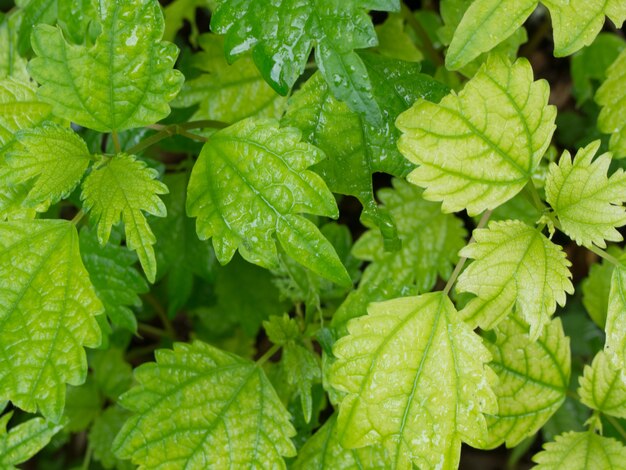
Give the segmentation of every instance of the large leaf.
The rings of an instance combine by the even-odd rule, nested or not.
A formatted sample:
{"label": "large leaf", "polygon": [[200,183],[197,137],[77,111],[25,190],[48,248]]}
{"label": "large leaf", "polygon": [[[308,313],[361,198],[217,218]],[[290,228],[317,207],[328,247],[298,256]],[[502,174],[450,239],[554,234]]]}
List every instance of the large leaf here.
{"label": "large leaf", "polygon": [[279,128],[276,121],[264,119],[247,119],[214,134],[205,145],[193,169],[188,190],[187,211],[190,216],[197,217],[197,231],[201,239],[212,237],[217,258],[223,265],[229,261],[237,249],[246,260],[267,268],[278,268],[278,258],[274,233],[287,254],[311,270],[339,284],[351,285],[351,280],[333,248],[312,222],[300,214],[307,213],[337,218],[338,213],[336,202],[321,178],[306,168],[324,158],[324,154],[314,146],[300,141],[300,132],[294,128]]}
{"label": "large leaf", "polygon": [[538,465],[533,468],[537,470],[559,470],[563,469],[574,470],[600,469],[613,470],[626,470],[626,446],[614,439],[600,436],[591,430],[584,432],[569,432],[556,437],[554,442],[550,442],[544,445],[544,450],[532,458]]}
{"label": "large leaf", "polygon": [[390,468],[411,468],[411,462],[421,468],[456,468],[459,462],[461,441],[477,446],[485,441],[487,428],[484,413],[494,413],[497,409],[496,398],[491,389],[495,374],[485,365],[492,358],[478,336],[459,317],[450,300],[441,291],[418,296],[371,304],[368,315],[352,320],[348,326],[350,334],[335,343],[333,351],[338,360],[332,366],[330,380],[332,385],[347,394],[340,405],[337,430],[340,441],[345,447],[356,448],[383,442],[391,459]]}
{"label": "large leaf", "polygon": [[98,164],[83,182],[81,198],[84,202],[84,208],[92,214],[97,224],[97,235],[100,243],[105,244],[108,240],[113,226],[121,220],[124,222],[127,246],[136,252],[149,281],[154,282],[156,274],[156,262],[153,246],[155,239],[143,212],[160,217],[166,216],[166,208],[159,196],[168,192],[167,186],[157,180],[158,172],[133,156],[125,154],[120,154],[112,157],[103,156]]}
{"label": "large leaf", "polygon": [[363,3],[356,0],[318,0],[303,2],[299,0],[237,0],[220,3],[211,20],[211,27],[214,32],[227,35],[225,40],[227,57],[231,62],[244,52],[251,50],[254,61],[265,79],[278,92],[285,95],[303,72],[312,48],[316,45],[315,56],[318,67],[336,97],[347,102],[351,109],[367,116],[368,120],[376,124],[381,124],[382,112],[377,102],[373,99],[372,86],[364,63],[354,50],[377,45],[376,33],[365,8],[387,11],[399,10],[399,2],[395,0],[376,0]]}
{"label": "large leaf", "polygon": [[24,222],[8,222],[0,224],[0,399],[7,399],[20,408],[30,412],[40,411],[47,418],[57,422],[63,410],[65,398],[65,384],[78,385],[84,382],[87,372],[87,363],[83,346],[94,347],[100,344],[100,331],[94,315],[102,313],[103,309],[80,258],[77,231],[70,222],[61,220],[39,220]]}
{"label": "large leaf", "polygon": [[60,28],[47,25],[38,25],[33,32],[32,45],[37,56],[29,64],[30,74],[42,85],[38,90],[39,97],[53,106],[55,114],[81,125],[102,132],[127,129],[151,124],[167,116],[170,111],[168,104],[180,90],[183,80],[182,74],[172,68],[177,56],[177,49],[173,44],[161,41],[163,30],[163,16],[157,0],[104,0],[100,8],[100,22],[101,32],[93,46],[79,46],[67,43]]}
{"label": "large leaf", "polygon": [[593,360],[591,366],[587,365],[584,370],[584,374],[580,379],[580,387],[578,391],[581,401],[587,406],[604,414],[626,419],[626,379],[624,370],[618,368],[612,363],[607,355],[604,351],[600,351]]}
{"label": "large leaf", "polygon": [[248,117],[256,116],[260,117],[279,118],[282,114],[286,105],[286,99],[277,94],[265,81],[253,63],[252,58],[247,56],[229,66],[224,57],[224,40],[221,36],[210,34],[200,36],[199,41],[203,51],[193,57],[193,65],[204,73],[186,82],[181,92],[172,106],[185,106],[200,105],[197,110],[190,119],[209,119],[232,123]]}
{"label": "large leaf", "polygon": [[384,126],[375,126],[351,110],[347,105],[336,100],[320,74],[314,74],[291,99],[283,123],[301,129],[306,140],[317,146],[327,154],[326,158],[312,168],[323,177],[333,192],[356,196],[364,207],[363,220],[373,220],[384,231],[386,238],[392,239],[394,234],[390,232],[388,217],[377,209],[372,190],[372,174],[378,172],[386,173],[401,177],[405,176],[413,167],[398,151],[396,143],[400,133],[394,126],[397,115],[409,108],[419,97],[437,103],[448,92],[448,88],[426,75],[419,73],[420,65],[363,53],[362,58],[368,67],[374,90],[374,98],[384,110]]}
{"label": "large leaf", "polygon": [[579,244],[587,246],[595,244],[603,248],[607,247],[605,241],[621,241],[624,237],[615,229],[626,224],[626,211],[622,204],[626,199],[626,174],[620,168],[607,179],[607,172],[611,163],[611,153],[605,153],[593,159],[602,142],[598,140],[579,150],[573,161],[569,152],[565,150],[558,164],[551,163],[546,185],[546,200],[555,210],[564,232]]}
{"label": "large leaf", "polygon": [[533,82],[532,68],[526,59],[519,59],[512,65],[504,58],[492,55],[459,94],[451,93],[437,105],[421,99],[398,118],[397,125],[403,133],[398,144],[399,150],[410,160],[420,166],[407,177],[410,182],[426,188],[424,195],[429,200],[442,201],[444,211],[451,212],[466,209],[470,215],[476,215],[487,209],[492,209],[512,198],[527,184],[548,146],[555,127],[556,108],[548,104],[549,86],[544,80]]}
{"label": "large leaf", "polygon": [[560,319],[554,319],[545,327],[543,333],[536,341],[532,341],[528,333],[528,326],[515,315],[500,324],[495,331],[495,340],[485,343],[493,356],[490,366],[498,375],[499,381],[494,388],[498,401],[497,413],[486,415],[490,435],[484,448],[494,448],[506,442],[507,447],[516,446],[526,438],[536,433],[559,408],[565,400],[570,378],[571,364],[569,338],[565,337]]}
{"label": "large leaf", "polygon": [[490,222],[487,229],[474,230],[475,242],[462,249],[460,255],[476,260],[460,275],[457,284],[457,291],[474,293],[477,297],[471,300],[460,313],[463,318],[473,326],[479,326],[484,329],[490,329],[494,327],[514,310],[530,325],[530,336],[534,341],[541,334],[544,324],[548,323],[558,304],[564,306],[566,299],[566,293],[572,294],[574,290],[569,269],[570,264],[561,248],[550,241],[538,230],[518,221]]}
{"label": "large leaf", "polygon": [[602,108],[598,120],[598,126],[599,130],[607,134],[611,134],[610,145],[611,150],[619,157],[626,157],[626,89],[623,85],[626,75],[626,49],[618,57],[609,68],[607,72],[607,79],[598,90],[595,96],[595,100]]}
{"label": "large leaf", "polygon": [[13,413],[8,413],[0,417],[0,467],[4,470],[12,470],[17,469],[16,465],[20,464],[28,460],[49,443],[51,438],[63,427],[41,418],[34,418],[13,427],[7,431],[6,426]]}
{"label": "large leaf", "polygon": [[465,244],[466,233],[462,221],[453,215],[443,214],[438,203],[426,201],[422,198],[422,190],[402,180],[393,179],[393,187],[379,190],[378,197],[389,212],[398,229],[401,246],[400,250],[389,252],[384,250],[384,238],[379,229],[373,228],[364,234],[354,245],[353,253],[357,258],[370,262],[363,274],[357,290],[351,293],[334,315],[332,325],[341,329],[349,319],[366,314],[367,305],[371,302],[428,292],[434,287],[438,277],[447,280],[458,258],[457,253]]}
{"label": "large leaf", "polygon": [[255,364],[200,342],[191,344],[176,343],[173,350],[161,350],[156,352],[156,363],[147,363],[136,369],[135,375],[138,385],[122,396],[121,404],[135,413],[126,423],[116,438],[113,446],[118,457],[131,459],[142,468],[174,467],[179,468],[286,468],[282,456],[295,456],[295,449],[289,438],[296,433],[289,421],[289,416],[262,370]]}

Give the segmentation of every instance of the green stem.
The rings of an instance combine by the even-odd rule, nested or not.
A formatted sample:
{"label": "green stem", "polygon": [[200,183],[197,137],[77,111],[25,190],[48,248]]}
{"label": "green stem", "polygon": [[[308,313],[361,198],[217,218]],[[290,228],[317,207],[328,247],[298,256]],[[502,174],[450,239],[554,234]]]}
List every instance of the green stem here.
{"label": "green stem", "polygon": [[172,324],[164,308],[154,296],[153,294],[149,293],[143,296],[144,300],[146,300],[152,307],[156,313],[165,329],[165,331],[170,338],[174,339],[176,336],[176,334]]}
{"label": "green stem", "polygon": [[111,134],[114,147],[116,153],[121,153],[122,150],[121,147],[118,133],[114,130]]}
{"label": "green stem", "polygon": [[547,207],[543,202],[537,190],[532,181],[528,181],[530,182],[523,188],[529,197],[531,201],[535,206],[539,212],[544,213]]}
{"label": "green stem", "polygon": [[427,56],[434,64],[440,66],[444,64],[443,60],[438,52],[434,47],[426,31],[408,6],[403,2],[401,5],[401,13],[406,22],[413,30],[421,41],[424,51]]}
{"label": "green stem", "polygon": [[76,226],[84,216],[86,214],[83,209],[80,209],[76,215],[71,219],[71,223]]}
{"label": "green stem", "polygon": [[604,416],[607,420],[616,430],[620,435],[622,439],[626,441],[626,431],[621,425],[614,417],[604,414]]}
{"label": "green stem", "polygon": [[196,140],[203,139],[205,137],[187,133],[185,131],[193,129],[212,128],[221,129],[227,127],[229,124],[220,121],[208,120],[201,120],[197,121],[191,121],[186,123],[176,124],[166,126],[154,125],[149,127],[159,130],[156,134],[151,135],[126,151],[130,154],[137,154],[149,147],[167,138],[177,134],[183,135]]}
{"label": "green stem", "polygon": [[170,337],[166,331],[148,324],[142,323],[138,323],[138,330],[144,333],[157,338],[165,338]]}
{"label": "green stem", "polygon": [[189,132],[185,130],[179,130],[179,135],[189,138],[189,139],[198,141],[203,142],[207,142],[209,139],[206,137]]}
{"label": "green stem", "polygon": [[[448,295],[455,282],[457,278],[461,272],[467,260],[467,257],[462,257],[456,265],[452,274],[443,290],[444,295]],[[478,224],[475,229],[480,229],[485,227],[488,221],[492,214],[493,210],[486,210],[483,214]],[[473,234],[468,243],[468,245],[474,242]]]}
{"label": "green stem", "polygon": [[261,366],[278,351],[281,347],[281,345],[277,345],[275,344],[259,358],[256,362],[256,363],[259,367]]}
{"label": "green stem", "polygon": [[81,470],[88,470],[90,465],[91,460],[93,451],[92,445],[88,445],[86,451],[84,459],[81,466]]}
{"label": "green stem", "polygon": [[617,267],[623,267],[623,263],[622,263],[616,258],[605,251],[593,245],[586,247],[595,254],[604,259],[605,259]]}

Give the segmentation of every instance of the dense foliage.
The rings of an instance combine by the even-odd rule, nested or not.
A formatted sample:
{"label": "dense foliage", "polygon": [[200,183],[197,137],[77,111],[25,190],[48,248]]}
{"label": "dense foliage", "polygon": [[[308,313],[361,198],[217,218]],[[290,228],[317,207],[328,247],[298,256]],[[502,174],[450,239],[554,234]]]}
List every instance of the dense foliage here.
{"label": "dense foliage", "polygon": [[626,469],[626,260],[621,229],[626,223],[626,41],[620,29],[626,17],[625,0],[447,0],[404,3],[394,0],[175,0],[164,7],[154,0],[18,0],[0,13],[0,468],[191,469],[287,468],[302,469],[454,469],[480,450],[497,449],[498,466],[535,463],[538,469]]}

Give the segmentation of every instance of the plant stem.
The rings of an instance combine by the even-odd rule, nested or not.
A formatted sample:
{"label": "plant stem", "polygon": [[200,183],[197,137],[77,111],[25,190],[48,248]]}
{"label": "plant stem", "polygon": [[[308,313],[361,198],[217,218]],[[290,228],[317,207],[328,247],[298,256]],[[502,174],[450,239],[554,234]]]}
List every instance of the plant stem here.
{"label": "plant stem", "polygon": [[604,414],[604,416],[607,420],[616,430],[625,441],[626,439],[626,431],[616,419],[611,416]]}
{"label": "plant stem", "polygon": [[148,127],[159,131],[155,134],[151,135],[126,151],[130,154],[136,154],[157,143],[167,138],[177,134],[186,136],[195,140],[205,140],[204,136],[199,136],[195,134],[186,133],[185,131],[193,129],[210,128],[222,129],[228,126],[229,124],[220,121],[208,120],[199,120],[185,123],[168,125],[169,126],[153,125]]}
{"label": "plant stem", "polygon": [[144,300],[146,300],[152,307],[163,325],[168,336],[173,339],[176,337],[176,334],[172,324],[169,319],[166,312],[163,307],[159,302],[154,296],[153,294],[149,293],[143,296]]}
{"label": "plant stem", "polygon": [[257,366],[261,366],[278,351],[281,347],[281,345],[277,345],[275,344],[259,358],[256,362]]}
{"label": "plant stem", "polygon": [[93,449],[91,445],[88,445],[86,451],[84,459],[81,466],[81,470],[88,470],[90,465]]}
{"label": "plant stem", "polygon": [[[444,295],[448,295],[456,280],[464,266],[467,260],[467,257],[462,257],[456,265],[452,274],[443,290]],[[483,214],[478,224],[475,229],[480,229],[486,226],[487,223],[492,214],[493,210],[486,210]],[[473,234],[468,243],[468,245],[473,243],[474,239]]]}
{"label": "plant stem", "polygon": [[121,147],[118,133],[114,130],[111,134],[114,147],[116,153],[121,153],[122,150]]}
{"label": "plant stem", "polygon": [[158,338],[165,338],[170,337],[166,331],[148,324],[142,323],[138,323],[138,330],[151,336]]}
{"label": "plant stem", "polygon": [[531,200],[537,209],[542,213],[546,210],[547,206],[543,202],[537,190],[532,181],[528,181],[530,182],[524,187],[524,189],[530,197]]}
{"label": "plant stem", "polygon": [[75,216],[71,219],[71,223],[75,225],[76,226],[84,216],[85,214],[84,210],[82,209],[80,209]]}
{"label": "plant stem", "polygon": [[595,254],[604,259],[605,259],[614,265],[618,267],[623,267],[623,263],[622,263],[616,258],[605,251],[593,245],[586,247]]}
{"label": "plant stem", "polygon": [[434,47],[426,31],[421,24],[415,17],[410,8],[403,2],[401,5],[401,13],[406,22],[413,30],[421,41],[425,53],[428,57],[435,65],[440,66],[444,64],[443,60],[436,49]]}

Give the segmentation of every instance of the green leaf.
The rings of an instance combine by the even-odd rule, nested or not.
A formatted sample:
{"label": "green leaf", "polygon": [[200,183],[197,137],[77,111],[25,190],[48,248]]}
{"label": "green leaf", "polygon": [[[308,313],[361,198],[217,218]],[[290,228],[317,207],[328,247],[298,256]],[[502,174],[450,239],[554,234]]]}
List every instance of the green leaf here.
{"label": "green leaf", "polygon": [[60,417],[65,403],[65,384],[78,385],[84,382],[87,372],[87,363],[83,346],[96,347],[100,342],[100,330],[94,316],[101,313],[103,309],[80,258],[77,231],[71,223],[61,220],[39,220],[35,221],[0,223],[0,338],[0,399],[9,399],[18,407],[29,412],[40,410],[44,416],[56,422]]}
{"label": "green leaf", "polygon": [[289,438],[295,431],[289,421],[289,416],[262,370],[254,364],[200,342],[190,344],[176,343],[173,350],[161,350],[156,352],[156,363],[146,363],[135,370],[135,378],[139,385],[123,395],[121,404],[135,413],[127,422],[117,436],[113,445],[118,458],[131,458],[134,463],[146,468],[174,465],[178,468],[210,468],[256,467],[285,468],[283,457],[295,456],[295,449]]}
{"label": "green leaf", "polygon": [[389,468],[409,468],[412,464],[424,468],[457,468],[462,440],[474,446],[481,445],[486,437],[487,425],[483,414],[497,411],[496,398],[490,388],[495,376],[486,364],[491,356],[478,337],[459,317],[450,300],[441,291],[418,296],[371,304],[368,315],[352,320],[348,326],[350,334],[335,343],[333,351],[337,359],[331,370],[331,385],[347,394],[340,405],[337,430],[341,444],[348,448],[361,447],[383,442],[393,462]]}
{"label": "green leaf", "polygon": [[373,98],[372,87],[365,64],[354,50],[377,45],[377,37],[370,18],[364,8],[370,7],[382,11],[399,11],[399,2],[395,0],[379,0],[366,5],[356,0],[339,0],[302,2],[295,0],[239,0],[227,2],[221,2],[211,19],[211,28],[215,33],[225,34],[226,54],[230,63],[244,52],[251,50],[255,62],[264,78],[277,92],[286,95],[297,79],[304,71],[311,50],[314,45],[317,65],[336,98],[347,103],[352,110],[365,115],[372,124],[381,124],[382,110]]}
{"label": "green leaf", "polygon": [[570,264],[561,248],[550,241],[538,230],[518,221],[505,221],[503,222],[491,222],[486,229],[474,230],[473,235],[475,242],[461,250],[460,255],[475,260],[459,277],[456,288],[458,292],[471,292],[477,296],[468,303],[460,313],[461,317],[474,327],[479,326],[483,329],[491,329],[515,310],[530,326],[530,338],[536,341],[558,305],[565,305],[566,293],[573,294],[574,290],[569,269]]}
{"label": "green leaf", "polygon": [[383,55],[391,58],[413,62],[418,62],[423,60],[423,55],[411,38],[405,31],[405,21],[402,15],[391,13],[383,23],[375,27],[378,38],[378,45],[376,50]]}
{"label": "green leaf", "polygon": [[626,90],[623,86],[626,75],[626,50],[624,50],[607,70],[607,78],[598,90],[595,96],[595,100],[602,108],[598,120],[598,127],[600,131],[607,134],[611,134],[610,145],[610,149],[620,158],[626,157],[626,108],[624,104],[626,101]]}
{"label": "green leaf", "polygon": [[481,54],[490,50],[513,34],[524,23],[527,18],[535,9],[537,5],[537,0],[475,0],[467,9],[455,32],[446,56],[446,67],[450,70],[458,70]]}
{"label": "green leaf", "polygon": [[82,227],[79,238],[81,256],[95,290],[104,307],[107,316],[113,325],[126,329],[134,333],[137,328],[137,321],[133,312],[129,307],[140,307],[142,303],[137,294],[148,292],[148,286],[145,280],[133,266],[136,262],[136,256],[125,248],[119,245],[121,238],[115,230],[113,234],[113,239],[104,245],[98,243],[95,232],[87,227]]}
{"label": "green leaf", "polygon": [[373,126],[357,114],[351,111],[347,105],[336,100],[320,74],[314,75],[291,99],[283,123],[302,129],[305,140],[317,146],[327,154],[326,158],[312,168],[323,177],[332,191],[357,197],[364,207],[363,220],[372,220],[385,231],[385,237],[391,243],[394,237],[393,228],[388,216],[377,209],[372,190],[372,173],[380,172],[404,177],[413,167],[399,152],[396,145],[400,132],[393,126],[397,116],[411,106],[417,99],[422,98],[435,102],[440,100],[448,92],[448,88],[426,75],[419,73],[420,65],[381,57],[371,54],[361,54],[362,58],[368,67],[373,86],[374,97],[384,110],[384,126]]}
{"label": "green leaf", "polygon": [[[601,263],[594,263],[591,267],[588,275],[582,282],[582,302],[589,315],[600,328],[605,328],[609,302],[609,295],[612,279],[614,269],[614,265],[605,259],[601,259]],[[623,252],[613,247],[609,247],[608,253],[619,259],[623,256]]]}
{"label": "green leaf", "polygon": [[424,195],[428,200],[443,201],[443,211],[452,212],[466,209],[470,215],[476,215],[487,209],[492,209],[512,198],[527,184],[549,145],[555,126],[556,107],[548,105],[549,86],[544,80],[533,82],[532,68],[526,59],[519,59],[512,65],[504,58],[492,55],[459,94],[452,93],[436,104],[420,100],[410,109],[399,116],[396,124],[403,134],[398,143],[399,150],[410,160],[420,166],[407,177],[410,182],[426,188]]}
{"label": "green leaf", "polygon": [[86,430],[94,419],[98,416],[104,403],[104,400],[99,391],[96,383],[89,376],[85,383],[79,386],[68,386],[66,394],[66,405],[64,411],[64,416],[68,420],[63,428],[70,432],[77,432]]}
{"label": "green leaf", "polygon": [[556,437],[554,442],[544,444],[544,450],[533,457],[533,461],[537,463],[536,470],[550,470],[569,469],[573,470],[596,469],[626,470],[626,448],[618,441],[614,439],[600,436],[590,430],[586,432],[569,432]]}
{"label": "green leaf", "polygon": [[126,392],[130,387],[132,383],[132,368],[128,362],[124,359],[124,352],[121,348],[112,347],[106,350],[97,350],[92,353],[89,363],[92,370],[94,382],[99,388],[103,395],[113,401],[117,401],[122,393]]}
{"label": "green leaf", "polygon": [[40,450],[47,445],[55,434],[63,427],[41,418],[34,418],[13,427],[7,432],[7,424],[13,413],[11,412],[0,417],[0,467],[4,470],[12,470],[17,469],[16,465],[20,464],[27,461]]}
{"label": "green leaf", "polygon": [[580,379],[580,386],[578,393],[582,402],[589,407],[602,413],[620,418],[626,418],[626,378],[623,370],[616,368],[604,351],[600,351],[595,357],[590,367],[585,365],[584,374]]}
{"label": "green leaf", "polygon": [[100,8],[100,21],[101,32],[93,46],[79,46],[67,43],[60,28],[47,25],[39,25],[33,30],[32,45],[37,56],[29,64],[29,70],[34,79],[42,85],[38,90],[38,97],[52,105],[56,115],[71,120],[79,125],[103,132],[117,131],[151,124],[167,116],[171,110],[167,103],[173,99],[182,86],[183,78],[181,73],[172,69],[177,56],[177,49],[173,44],[161,41],[164,26],[162,13],[158,2],[154,0],[104,0]]}
{"label": "green leaf", "polygon": [[605,327],[606,337],[605,350],[615,365],[622,369],[626,363],[626,315],[623,314],[626,310],[626,270],[616,266],[613,271],[608,301],[608,308]]}
{"label": "green leaf", "polygon": [[327,421],[306,443],[298,453],[298,457],[293,466],[294,470],[326,470],[331,468],[335,470],[352,470],[356,469],[383,470],[391,468],[385,448],[379,445],[366,447],[358,449],[347,449],[342,447],[337,437],[336,430],[337,417],[334,413]]}
{"label": "green leaf", "polygon": [[90,154],[84,141],[74,132],[70,129],[51,122],[45,122],[39,127],[20,131],[16,135],[17,142],[7,152],[6,161],[10,169],[13,180],[16,184],[29,183],[30,189],[23,203],[27,206],[34,207],[40,212],[44,212],[51,205],[68,196],[82,178],[90,162]]}
{"label": "green leaf", "polygon": [[18,15],[13,14],[0,19],[0,80],[10,76],[22,83],[28,83],[29,77],[26,67],[27,61],[19,55],[17,48],[17,31],[20,19]]}
{"label": "green leaf", "polygon": [[264,119],[248,119],[213,134],[205,145],[193,169],[188,190],[187,211],[190,216],[197,217],[197,231],[201,239],[212,237],[217,259],[223,264],[227,263],[238,248],[244,260],[271,269],[278,268],[278,257],[273,233],[288,255],[318,274],[342,285],[351,285],[351,280],[333,248],[312,222],[302,216],[302,212],[335,218],[339,215],[334,198],[320,177],[306,168],[324,158],[323,152],[311,145],[300,141],[300,132],[294,128],[279,128],[276,121]]}
{"label": "green leaf", "polygon": [[615,229],[626,224],[626,211],[622,205],[626,199],[626,174],[620,168],[607,179],[607,172],[611,163],[611,153],[604,153],[593,160],[602,142],[598,140],[579,150],[572,163],[571,155],[566,149],[557,164],[552,162],[546,183],[546,200],[555,210],[564,232],[580,245],[590,246],[594,244],[606,249],[606,241],[621,241],[624,237]]}
{"label": "green leaf", "polygon": [[143,212],[159,217],[166,217],[166,208],[158,195],[167,193],[169,188],[157,180],[158,172],[148,167],[134,156],[125,154],[120,154],[113,157],[103,157],[83,182],[81,198],[84,203],[84,209],[90,212],[97,224],[97,234],[100,244],[105,244],[108,240],[113,226],[121,220],[124,222],[127,246],[135,251],[149,281],[154,282],[156,274],[156,261],[152,245],[156,240]]}
{"label": "green leaf", "polygon": [[554,56],[559,57],[565,57],[592,43],[605,24],[605,15],[611,19],[617,28],[621,28],[622,24],[626,18],[626,4],[621,0],[587,0],[583,2],[573,2],[569,0],[542,0],[542,3],[549,9],[554,33]]}
{"label": "green leaf", "polygon": [[395,178],[392,182],[393,187],[378,190],[378,197],[396,225],[401,243],[401,250],[390,252],[384,250],[384,238],[379,229],[373,228],[364,234],[355,244],[353,250],[354,256],[370,263],[365,270],[357,290],[351,293],[335,314],[333,318],[333,326],[341,329],[349,319],[366,314],[367,305],[374,301],[389,300],[396,297],[418,294],[431,291],[439,277],[447,281],[458,258],[457,253],[465,244],[466,231],[461,220],[452,215],[442,213],[440,204],[426,201],[422,197],[422,190],[401,180]]}
{"label": "green leaf", "polygon": [[93,449],[93,455],[94,459],[100,462],[105,469],[117,468],[118,470],[135,468],[127,461],[122,461],[118,459],[113,452],[112,447],[114,439],[124,424],[131,416],[130,412],[116,405],[108,408],[96,418],[92,427],[89,432],[88,437],[89,446]]}
{"label": "green leaf", "polygon": [[226,61],[224,55],[224,37],[212,34],[200,35],[199,42],[203,50],[192,58],[192,64],[203,73],[199,76],[186,82],[182,90],[172,105],[179,107],[186,107],[198,104],[199,108],[189,120],[209,119],[232,123],[251,116],[274,118],[280,118],[286,105],[286,99],[277,94],[265,81],[255,66],[251,57],[245,56],[230,66]]}
{"label": "green leaf", "polygon": [[499,324],[495,332],[496,340],[485,342],[493,357],[490,367],[498,374],[499,380],[494,388],[498,401],[497,413],[486,415],[490,435],[484,448],[494,448],[506,442],[507,447],[514,447],[530,436],[534,435],[560,407],[565,399],[570,379],[571,365],[569,339],[564,334],[560,319],[554,319],[545,327],[541,336],[535,342],[529,337],[527,325],[519,318],[513,316]]}
{"label": "green leaf", "polygon": [[175,0],[164,7],[163,14],[164,12],[165,27],[163,35],[164,40],[172,42],[176,39],[177,34],[187,21],[192,29],[189,38],[190,43],[195,47],[197,46],[199,32],[196,22],[196,9],[208,7],[212,0]]}

